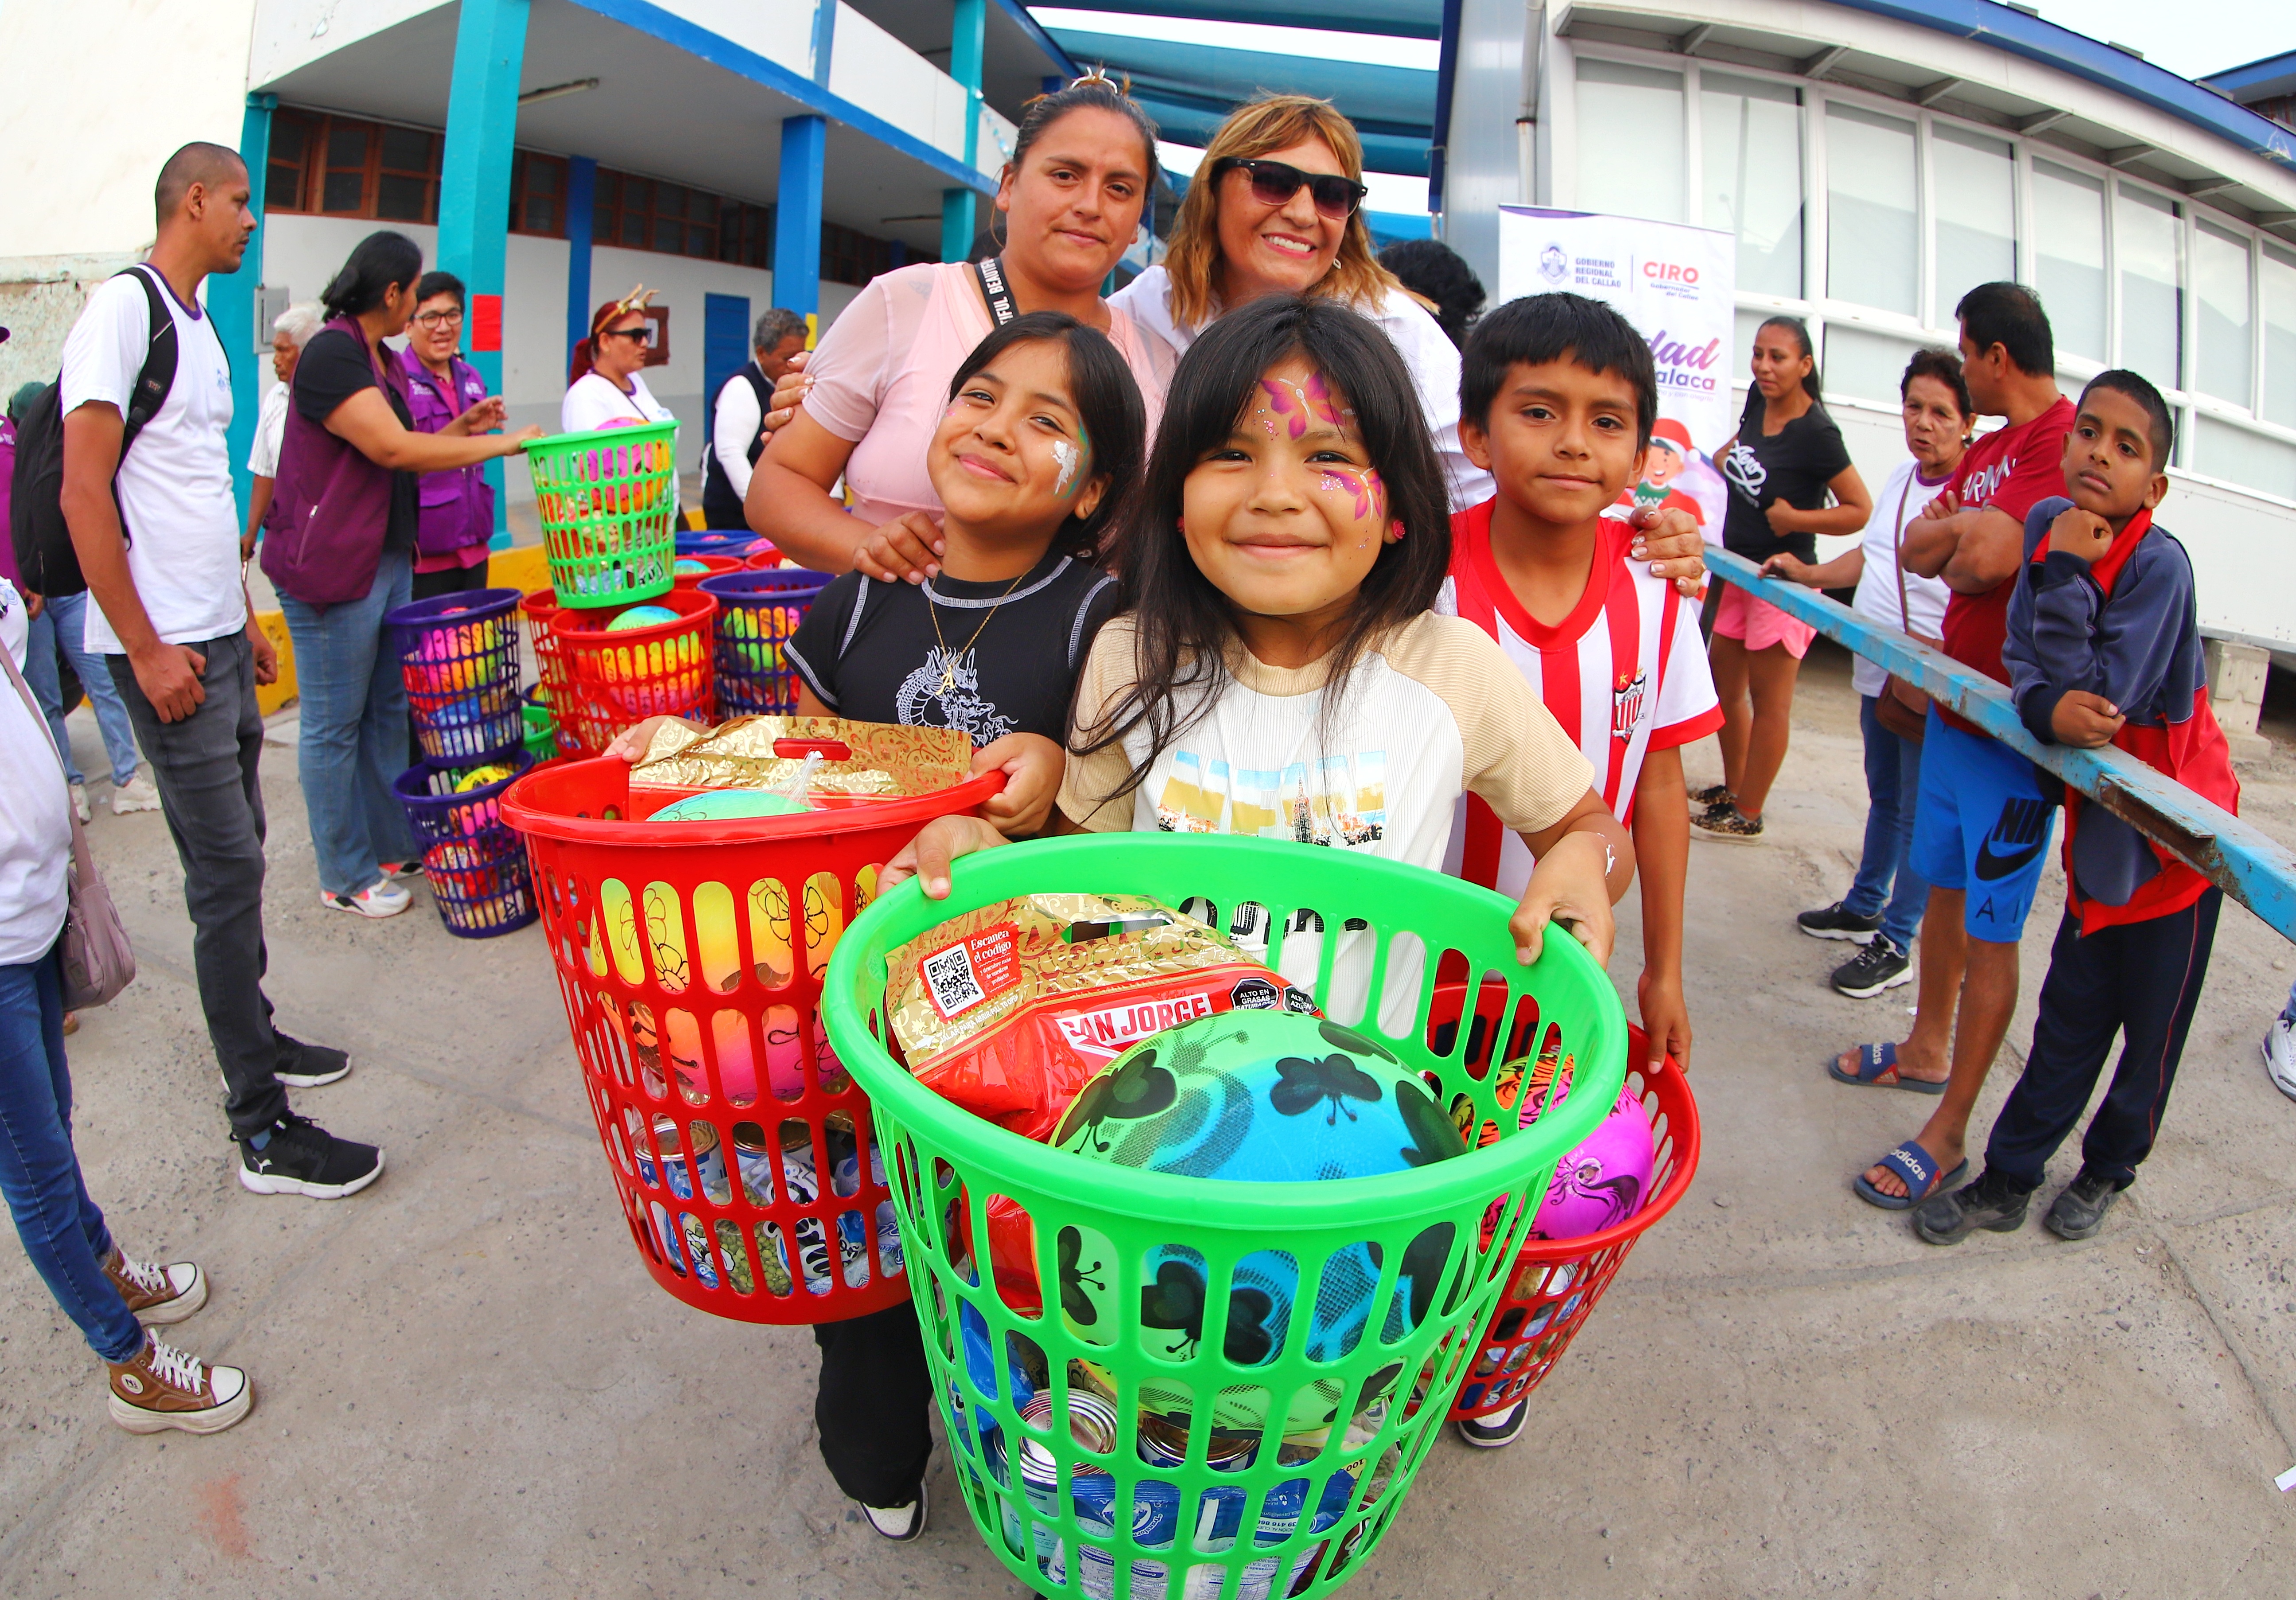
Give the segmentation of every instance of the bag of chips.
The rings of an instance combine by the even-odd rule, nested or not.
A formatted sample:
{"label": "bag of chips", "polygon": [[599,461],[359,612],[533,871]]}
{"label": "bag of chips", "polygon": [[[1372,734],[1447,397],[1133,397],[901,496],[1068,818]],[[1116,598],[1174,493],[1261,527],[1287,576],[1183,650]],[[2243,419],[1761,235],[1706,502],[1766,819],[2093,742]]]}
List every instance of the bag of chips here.
{"label": "bag of chips", "polygon": [[1235,1009],[1279,1009],[1319,1015],[1311,995],[1248,956],[1226,935],[1189,915],[1142,896],[1052,893],[1020,897],[959,915],[891,953],[886,1001],[892,1029],[915,1079],[960,1106],[1030,1138],[1046,1138],[1076,1094],[1131,1044],[1196,1018]]}

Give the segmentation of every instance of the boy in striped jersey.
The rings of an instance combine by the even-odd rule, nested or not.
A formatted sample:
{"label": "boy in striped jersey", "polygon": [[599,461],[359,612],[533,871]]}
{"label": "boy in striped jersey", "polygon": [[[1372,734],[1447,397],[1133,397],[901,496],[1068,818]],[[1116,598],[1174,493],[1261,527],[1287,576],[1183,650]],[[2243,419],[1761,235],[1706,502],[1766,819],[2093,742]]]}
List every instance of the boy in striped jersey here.
{"label": "boy in striped jersey", "polygon": [[[1655,520],[1649,534],[1695,532],[1695,524],[1678,508],[1604,515],[1639,477],[1657,419],[1657,388],[1649,346],[1625,318],[1606,304],[1567,292],[1518,299],[1480,320],[1463,352],[1462,447],[1497,483],[1496,497],[1454,516],[1452,566],[1436,609],[1471,619],[1496,640],[1595,768],[1597,793],[1634,834],[1639,866],[1645,959],[1637,999],[1652,1059],[1668,1053],[1686,1065],[1691,1046],[1681,963],[1689,821],[1679,748],[1719,728],[1723,719],[1692,604],[1628,553],[1644,519]],[[1533,866],[1527,849],[1479,800],[1463,800],[1446,867],[1472,881],[1519,897]]]}

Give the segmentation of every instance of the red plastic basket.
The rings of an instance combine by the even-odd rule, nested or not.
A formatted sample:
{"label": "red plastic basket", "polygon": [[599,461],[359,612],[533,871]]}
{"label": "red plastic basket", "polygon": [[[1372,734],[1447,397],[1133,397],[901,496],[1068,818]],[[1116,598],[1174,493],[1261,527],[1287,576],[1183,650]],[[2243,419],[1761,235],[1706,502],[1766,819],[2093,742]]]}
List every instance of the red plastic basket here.
{"label": "red plastic basket", "polygon": [[620,759],[555,762],[517,781],[499,801],[502,817],[525,836],[545,931],[589,1098],[633,1239],[655,1281],[683,1302],[735,1320],[788,1325],[844,1320],[899,1303],[910,1292],[866,1099],[838,1061],[818,1021],[821,982],[838,937],[873,898],[879,868],[934,816],[974,811],[1004,786],[1002,774],[987,773],[928,796],[885,800],[826,795],[812,815],[681,824],[624,820],[691,790],[646,792],[634,803]]}
{"label": "red plastic basket", "polygon": [[697,591],[674,591],[638,603],[677,611],[676,619],[613,632],[609,625],[631,606],[585,611],[561,610],[551,624],[565,671],[564,694],[552,701],[562,731],[582,755],[601,755],[621,729],[656,714],[709,718],[713,716],[712,670],[717,601]]}
{"label": "red plastic basket", "polygon": [[543,703],[552,708],[554,716],[564,697],[565,671],[562,656],[551,624],[562,609],[554,589],[545,587],[526,594],[518,608],[525,622],[525,635],[534,659],[537,681],[543,692]]}
{"label": "red plastic basket", "polygon": [[[677,590],[695,590],[702,578],[742,570],[744,567],[743,560],[736,556],[708,554],[680,554],[673,563],[673,587]],[[700,563],[699,570],[680,570],[688,563]]]}
{"label": "red plastic basket", "polygon": [[[1700,1122],[1686,1076],[1670,1056],[1654,1075],[1646,1067],[1647,1036],[1640,1027],[1630,1025],[1627,1089],[1638,1096],[1651,1120],[1655,1143],[1652,1194],[1640,1210],[1621,1224],[1580,1238],[1525,1243],[1483,1336],[1480,1354],[1464,1379],[1450,1415],[1456,1421],[1505,1411],[1535,1389],[1566,1351],[1641,1235],[1675,1206],[1695,1175],[1700,1153]],[[1503,1060],[1522,1053],[1528,1038],[1511,1041]],[[1478,1022],[1487,1027],[1495,1021],[1479,1009]]]}
{"label": "red plastic basket", "polygon": [[781,567],[784,558],[778,549],[767,541],[759,540],[750,548],[745,563],[750,570],[771,570]]}

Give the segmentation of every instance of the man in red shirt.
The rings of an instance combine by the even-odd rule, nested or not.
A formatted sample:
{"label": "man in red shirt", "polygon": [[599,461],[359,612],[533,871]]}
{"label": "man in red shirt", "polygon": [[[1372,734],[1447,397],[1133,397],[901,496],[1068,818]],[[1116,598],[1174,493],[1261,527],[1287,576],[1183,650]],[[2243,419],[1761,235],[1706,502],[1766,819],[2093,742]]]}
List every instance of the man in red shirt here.
{"label": "man in red shirt", "polygon": [[[1857,1181],[1859,1195],[1885,1209],[1904,1210],[1961,1181],[1969,1119],[2010,1021],[2018,996],[2019,942],[2046,857],[2055,813],[2033,764],[1952,712],[1932,706],[1928,720],[1910,864],[1933,886],[1922,927],[1920,997],[1915,1024],[1906,1041],[1854,1046],[1829,1069],[1838,1080],[1940,1095],[1939,1107],[1918,1135],[1893,1149]],[[1990,283],[1971,290],[1956,308],[1964,373],[1978,413],[2005,417],[2006,425],[1972,443],[1947,488],[1905,532],[1902,560],[1906,571],[1941,578],[1952,592],[1943,627],[1945,650],[1958,661],[2005,683],[2002,654],[2009,600],[2023,561],[2023,519],[2036,503],[2062,493],[2064,443],[2076,413],[2055,386],[2052,331],[2036,292],[2014,283]]]}

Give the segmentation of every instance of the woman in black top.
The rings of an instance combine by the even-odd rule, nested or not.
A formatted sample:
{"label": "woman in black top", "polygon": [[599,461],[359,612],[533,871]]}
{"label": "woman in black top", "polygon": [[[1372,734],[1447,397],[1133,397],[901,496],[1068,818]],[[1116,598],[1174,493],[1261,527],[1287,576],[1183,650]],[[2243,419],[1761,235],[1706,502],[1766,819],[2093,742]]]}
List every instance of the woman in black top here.
{"label": "woman in black top", "polygon": [[295,368],[278,482],[284,522],[266,537],[263,554],[293,642],[299,701],[299,764],[324,906],[376,918],[406,910],[410,896],[392,880],[421,872],[418,849],[389,785],[409,765],[407,707],[402,679],[382,622],[388,611],[409,602],[418,516],[416,474],[465,466],[513,453],[540,429],[491,435],[504,422],[502,399],[484,398],[435,434],[414,431],[400,362],[381,341],[404,332],[415,308],[422,251],[405,235],[383,230],[364,239],[321,296],[328,324],[307,346]]}
{"label": "woman in black top", "polygon": [[[1781,316],[1763,322],[1754,341],[1750,392],[1739,431],[1714,455],[1729,488],[1723,537],[1726,547],[1759,563],[1781,552],[1814,562],[1816,534],[1849,535],[1860,532],[1871,513],[1871,498],[1824,407],[1808,331],[1799,318]],[[1725,781],[1693,794],[1693,822],[1718,839],[1756,839],[1763,833],[1762,809],[1787,751],[1795,677],[1816,630],[1734,586],[1723,587],[1709,653],[1726,724],[1720,733]]]}

